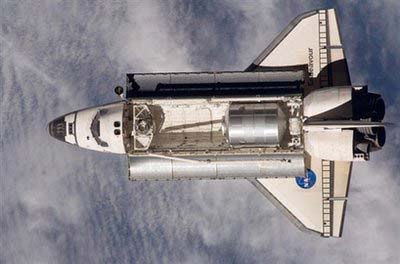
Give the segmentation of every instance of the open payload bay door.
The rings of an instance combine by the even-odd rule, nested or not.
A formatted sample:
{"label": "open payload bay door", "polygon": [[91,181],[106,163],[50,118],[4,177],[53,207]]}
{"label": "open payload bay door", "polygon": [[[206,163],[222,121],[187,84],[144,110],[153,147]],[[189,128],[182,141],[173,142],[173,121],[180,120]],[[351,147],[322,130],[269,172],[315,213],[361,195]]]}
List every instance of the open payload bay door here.
{"label": "open payload bay door", "polygon": [[261,178],[248,180],[298,227],[303,231],[319,234],[325,237],[341,237],[343,228],[344,215],[346,206],[351,170],[351,162],[332,161],[310,158],[311,167],[307,171],[307,177],[285,178]]}
{"label": "open payload bay door", "polygon": [[324,9],[304,13],[295,18],[270,44],[253,62],[245,71],[262,71],[268,68],[285,67],[299,65],[308,65],[309,74],[314,88],[320,87],[350,85],[350,78],[346,59],[341,37],[336,13],[334,9]]}

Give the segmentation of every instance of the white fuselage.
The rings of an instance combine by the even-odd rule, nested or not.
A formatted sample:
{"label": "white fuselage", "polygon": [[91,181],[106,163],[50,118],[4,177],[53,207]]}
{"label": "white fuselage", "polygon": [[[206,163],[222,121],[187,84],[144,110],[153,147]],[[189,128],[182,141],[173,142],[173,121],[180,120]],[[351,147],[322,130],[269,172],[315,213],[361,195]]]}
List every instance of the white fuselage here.
{"label": "white fuselage", "polygon": [[[97,151],[121,154],[126,153],[123,142],[122,125],[123,108],[124,102],[118,102],[102,106],[85,109],[68,114],[63,117],[65,129],[61,129],[58,131],[49,131],[54,136],[55,132],[59,132],[59,139],[79,147]],[[60,119],[58,127],[62,127]],[[53,126],[51,123],[49,129]]]}

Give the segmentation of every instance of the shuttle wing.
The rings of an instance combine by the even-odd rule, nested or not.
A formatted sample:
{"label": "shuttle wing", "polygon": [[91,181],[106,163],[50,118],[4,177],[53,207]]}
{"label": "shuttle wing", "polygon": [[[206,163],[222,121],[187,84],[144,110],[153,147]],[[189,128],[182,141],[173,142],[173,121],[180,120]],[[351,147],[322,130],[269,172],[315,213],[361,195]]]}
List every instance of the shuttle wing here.
{"label": "shuttle wing", "polygon": [[308,65],[308,70],[310,77],[314,79],[314,87],[350,85],[350,78],[346,59],[339,28],[336,14],[334,9],[325,9],[304,13],[295,18],[269,45],[253,62],[245,71],[263,71],[263,69],[270,67],[283,67],[299,65]]}
{"label": "shuttle wing", "polygon": [[304,181],[300,177],[295,179],[291,178],[261,178],[248,180],[298,227],[303,231],[313,233],[319,234],[325,237],[341,237],[342,233],[344,216],[346,205],[352,164],[349,162],[330,161],[310,158],[312,174],[307,173],[309,178]]}
{"label": "shuttle wing", "polygon": [[[348,162],[323,160],[307,155],[306,162],[308,169],[306,178],[261,178],[248,180],[277,207],[301,230],[319,234],[325,237],[340,237],[342,233],[344,216],[347,199],[352,163]],[[347,86],[351,85],[348,68],[336,14],[334,8],[325,10],[316,10],[302,14],[293,20],[249,66],[245,71],[265,71],[269,69],[279,67],[291,69],[297,66],[307,67],[309,76],[309,86],[313,89],[330,86]]]}

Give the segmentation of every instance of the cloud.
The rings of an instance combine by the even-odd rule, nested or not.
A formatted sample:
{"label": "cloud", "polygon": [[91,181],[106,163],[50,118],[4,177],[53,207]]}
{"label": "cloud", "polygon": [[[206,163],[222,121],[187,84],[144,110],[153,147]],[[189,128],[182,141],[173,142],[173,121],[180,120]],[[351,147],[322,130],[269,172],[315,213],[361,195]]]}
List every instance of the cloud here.
{"label": "cloud", "polygon": [[[8,2],[3,5],[2,27],[1,108],[2,156],[0,189],[2,198],[0,262],[15,263],[37,262],[42,263],[98,262],[139,263],[178,262],[196,263],[225,262],[328,262],[332,263],[379,262],[395,263],[399,256],[397,249],[399,229],[395,222],[399,217],[399,192],[398,161],[399,129],[389,129],[387,145],[382,152],[373,155],[371,162],[355,165],[343,239],[327,240],[301,233],[246,181],[223,181],[130,183],[126,176],[126,161],[124,157],[79,150],[50,139],[45,130],[48,121],[69,111],[115,100],[112,89],[116,84],[123,84],[125,72],[215,70],[239,70],[248,66],[251,62],[293,17],[300,12],[314,8],[309,4],[275,1],[255,3],[238,1],[192,2],[180,1],[135,3],[127,1],[109,3],[101,1],[91,5],[75,1],[39,1],[31,4]],[[394,34],[399,16],[396,1],[387,1],[382,4],[369,3],[360,8],[356,1],[338,5],[353,80],[373,82],[373,91],[379,83],[384,95],[388,90],[387,85],[399,80],[399,76],[392,73],[399,63],[390,59],[398,55],[399,38]],[[392,88],[387,111],[388,120],[396,123],[400,94]],[[380,82],[372,79],[378,69]]]}
{"label": "cloud", "polygon": [[[109,240],[124,235],[118,233],[119,228],[133,229],[118,200],[118,195],[125,197],[131,195],[125,174],[126,166],[123,158],[102,156],[96,153],[83,152],[51,140],[46,131],[46,124],[52,119],[66,112],[111,100],[112,89],[127,70],[140,69],[130,60],[123,59],[130,56],[142,64],[143,69],[150,70],[151,65],[156,66],[169,55],[168,67],[182,70],[189,66],[184,63],[184,57],[181,53],[174,54],[169,46],[174,45],[169,27],[159,20],[165,16],[149,5],[126,7],[136,14],[139,20],[135,22],[132,15],[126,15],[125,4],[91,7],[72,2],[43,2],[30,5],[8,3],[5,7],[8,12],[3,18],[3,28],[1,39],[4,50],[2,54],[2,82],[5,88],[2,92],[2,153],[7,153],[2,159],[2,239],[2,258],[8,262],[72,262],[101,259],[132,259],[131,252],[121,244],[118,250],[118,242],[108,246]],[[125,47],[125,39],[128,31],[144,33],[140,37],[142,48],[118,54],[112,49]],[[155,40],[145,33],[146,25],[158,30]],[[141,20],[139,15],[149,16],[151,21]],[[156,43],[168,43],[163,51],[163,46]],[[117,38],[118,45],[110,47]],[[151,254],[152,248],[149,244],[147,251]],[[126,241],[135,242],[129,236]],[[150,61],[151,55],[157,61]],[[147,49],[147,54],[140,53]],[[126,32],[121,31],[125,26]]]}
{"label": "cloud", "polygon": [[[176,17],[173,10],[169,10],[167,5],[153,1],[139,2],[129,2],[125,4],[124,9],[119,18],[113,27],[104,27],[104,33],[108,38],[107,44],[109,57],[117,61],[117,66],[128,67],[132,67],[129,70],[135,69],[141,71],[189,71],[193,70],[191,65],[188,61],[188,46],[184,36],[181,31],[176,29]],[[107,33],[112,30],[111,34]]]}

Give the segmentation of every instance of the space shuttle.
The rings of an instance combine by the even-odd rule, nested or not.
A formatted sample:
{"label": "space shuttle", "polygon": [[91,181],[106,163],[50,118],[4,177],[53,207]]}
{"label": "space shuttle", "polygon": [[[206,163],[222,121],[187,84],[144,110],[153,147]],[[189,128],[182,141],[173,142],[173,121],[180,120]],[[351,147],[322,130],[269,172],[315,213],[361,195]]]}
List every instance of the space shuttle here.
{"label": "space shuttle", "polygon": [[380,150],[385,145],[385,103],[379,94],[369,92],[367,85],[352,85],[336,14],[334,9],[311,11],[300,15],[291,22],[244,71],[202,72],[126,73],[126,87],[118,86],[114,90],[122,99],[116,102],[72,112],[49,122],[48,129],[51,136],[66,143],[82,148],[109,153],[124,154],[127,158],[128,179],[133,181],[223,180],[246,179],[296,225],[300,230],[325,237],[341,237],[348,195],[352,163],[369,161],[371,152]]}

